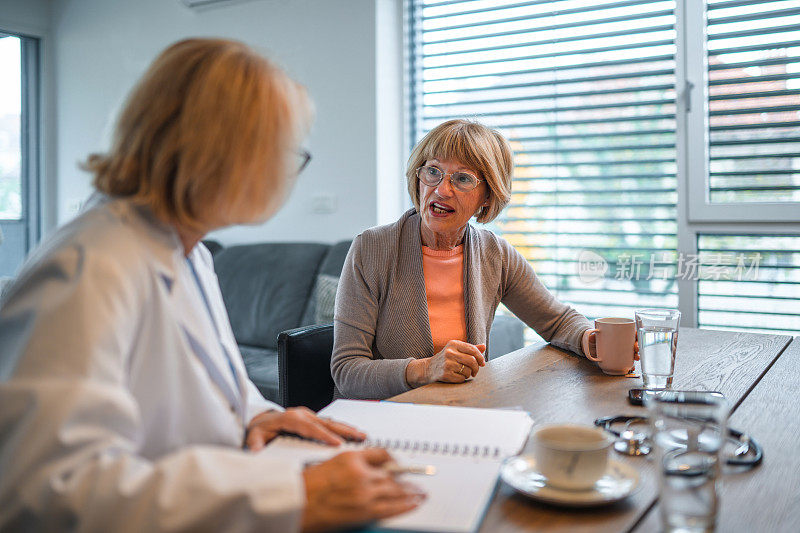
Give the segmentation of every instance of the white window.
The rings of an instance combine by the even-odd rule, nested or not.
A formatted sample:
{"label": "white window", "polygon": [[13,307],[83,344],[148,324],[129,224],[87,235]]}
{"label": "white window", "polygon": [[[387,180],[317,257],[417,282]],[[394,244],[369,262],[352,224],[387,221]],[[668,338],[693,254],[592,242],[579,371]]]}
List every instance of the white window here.
{"label": "white window", "polygon": [[688,170],[690,178],[689,212],[691,221],[783,221],[800,222],[800,0],[786,0],[759,2],[732,0],[709,0],[704,12],[703,2],[686,2],[688,20],[706,21],[686,33],[687,49],[707,52],[687,56],[686,75],[689,82],[701,88],[705,81],[707,98],[697,98],[697,106],[691,106],[687,114]]}
{"label": "white window", "polygon": [[[800,311],[793,311],[787,298],[800,295],[800,224],[800,197],[800,29],[800,0],[767,2],[731,1],[701,2],[692,0],[493,0],[431,1],[415,0],[410,13],[412,131],[413,143],[441,121],[456,117],[474,118],[503,132],[516,152],[512,203],[492,226],[526,256],[550,290],[588,316],[632,315],[634,309],[644,307],[679,307],[685,314],[684,324],[800,332]],[[754,271],[752,261],[760,261],[763,268]]]}
{"label": "white window", "polygon": [[38,178],[37,122],[38,112],[38,43],[36,39],[0,33],[0,134],[0,277],[12,276],[31,247],[37,242],[39,237],[37,188]]}

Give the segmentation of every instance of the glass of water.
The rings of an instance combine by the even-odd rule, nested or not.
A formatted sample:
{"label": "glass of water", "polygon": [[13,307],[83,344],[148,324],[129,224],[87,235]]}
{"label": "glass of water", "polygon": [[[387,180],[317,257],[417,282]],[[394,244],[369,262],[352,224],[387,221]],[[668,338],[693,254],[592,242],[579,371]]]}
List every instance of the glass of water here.
{"label": "glass of water", "polygon": [[659,467],[659,501],[663,530],[667,532],[714,532],[719,506],[720,450],[725,441],[728,405],[721,393],[708,392],[663,390],[653,392],[645,396],[645,402],[650,414],[652,437],[656,463]]}
{"label": "glass of water", "polygon": [[635,312],[637,335],[644,387],[648,389],[668,389],[672,387],[679,323],[681,314],[678,310],[662,309],[643,309]]}

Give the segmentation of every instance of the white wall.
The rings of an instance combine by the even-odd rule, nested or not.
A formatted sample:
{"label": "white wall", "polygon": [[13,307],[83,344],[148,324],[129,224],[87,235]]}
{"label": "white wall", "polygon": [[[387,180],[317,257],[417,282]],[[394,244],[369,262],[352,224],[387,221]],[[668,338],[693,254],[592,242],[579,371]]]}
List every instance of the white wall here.
{"label": "white wall", "polygon": [[406,144],[405,119],[405,66],[404,58],[405,42],[403,36],[404,2],[400,0],[376,0],[376,76],[377,82],[376,89],[377,161],[376,184],[377,224],[386,224],[396,220],[400,211],[411,205],[403,177],[407,153],[410,149]]}
{"label": "white wall", "polygon": [[[402,139],[401,89],[384,93],[380,100],[381,120],[378,116],[378,66],[394,75],[393,83],[402,83],[393,67],[383,61],[403,61],[384,52],[379,63],[376,50],[379,40],[384,38],[376,28],[379,12],[382,25],[401,24],[390,13],[401,15],[400,0],[390,0],[397,9],[378,8],[377,0],[248,0],[203,10],[189,10],[178,0],[58,0],[52,3],[52,25],[55,47],[57,129],[58,221],[71,218],[75,204],[91,191],[89,175],[77,169],[77,162],[93,151],[106,149],[114,114],[132,85],[159,51],[176,40],[190,36],[220,36],[243,40],[271,57],[308,88],[316,104],[317,118],[307,145],[314,156],[282,212],[262,226],[221,230],[213,235],[227,244],[271,240],[311,240],[330,242],[351,237],[378,222],[379,127],[383,132],[380,137]],[[397,193],[381,201],[381,219],[396,218],[403,206],[403,198]],[[312,208],[317,195],[335,195],[336,212],[329,214],[314,213]],[[395,174],[383,172],[380,179],[390,181],[382,190],[398,191],[392,180],[402,181],[402,168],[397,169],[398,154],[390,165]],[[403,33],[396,28],[390,38],[399,38]],[[381,142],[381,153],[393,151]],[[395,151],[403,152],[399,142]]]}
{"label": "white wall", "polygon": [[14,33],[24,33],[35,36],[39,36],[47,31],[50,21],[50,0],[0,0],[0,29]]}

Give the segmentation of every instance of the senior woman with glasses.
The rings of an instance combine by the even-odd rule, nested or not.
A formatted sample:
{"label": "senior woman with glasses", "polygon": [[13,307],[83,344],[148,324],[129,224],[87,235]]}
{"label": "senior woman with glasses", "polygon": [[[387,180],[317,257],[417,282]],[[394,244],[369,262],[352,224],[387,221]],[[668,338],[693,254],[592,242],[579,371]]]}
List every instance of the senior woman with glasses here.
{"label": "senior woman with glasses", "polygon": [[435,381],[460,383],[476,375],[485,362],[486,345],[496,308],[501,303],[553,345],[582,355],[595,348],[590,322],[571,307],[558,301],[540,282],[526,259],[501,237],[468,224],[473,216],[482,224],[494,220],[510,200],[513,163],[510,145],[500,134],[477,123],[463,120],[450,120],[431,130],[412,151],[406,174],[408,188],[414,207],[393,224],[369,229],[355,238],[346,260],[337,292],[334,322],[334,347],[331,364],[337,397],[383,399]]}
{"label": "senior woman with glasses", "polygon": [[420,503],[420,495],[380,467],[391,459],[384,449],[344,452],[325,462],[307,467],[269,450],[253,453],[283,431],[335,445],[365,436],[349,426],[318,418],[309,409],[285,409],[263,399],[248,377],[225,311],[209,252],[199,241],[210,230],[233,224],[265,221],[281,206],[297,174],[310,159],[298,146],[310,123],[311,109],[304,90],[276,67],[243,44],[227,40],[191,39],[173,44],[158,57],[131,94],[119,118],[109,153],[90,156],[85,167],[93,173],[97,193],[90,208],[49,237],[31,256],[0,306],[0,531],[276,531],[340,529],[410,510]]}

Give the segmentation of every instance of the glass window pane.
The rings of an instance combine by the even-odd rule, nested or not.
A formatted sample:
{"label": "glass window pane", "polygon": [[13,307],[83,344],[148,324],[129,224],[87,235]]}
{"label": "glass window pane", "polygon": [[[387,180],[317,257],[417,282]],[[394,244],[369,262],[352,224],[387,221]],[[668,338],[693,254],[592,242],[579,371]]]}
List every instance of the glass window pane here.
{"label": "glass window pane", "polygon": [[0,220],[19,220],[22,216],[21,156],[22,152],[21,141],[21,55],[20,38],[11,36],[0,37],[0,77],[3,81],[0,85]]}
{"label": "glass window pane", "polygon": [[778,0],[726,7],[720,0],[708,0],[709,155],[709,198],[712,203],[800,202],[800,30],[799,0]]}
{"label": "glass window pane", "polygon": [[741,330],[770,333],[800,334],[800,309],[797,304],[800,299],[800,235],[698,235],[699,264],[698,281],[698,321],[700,327]]}

